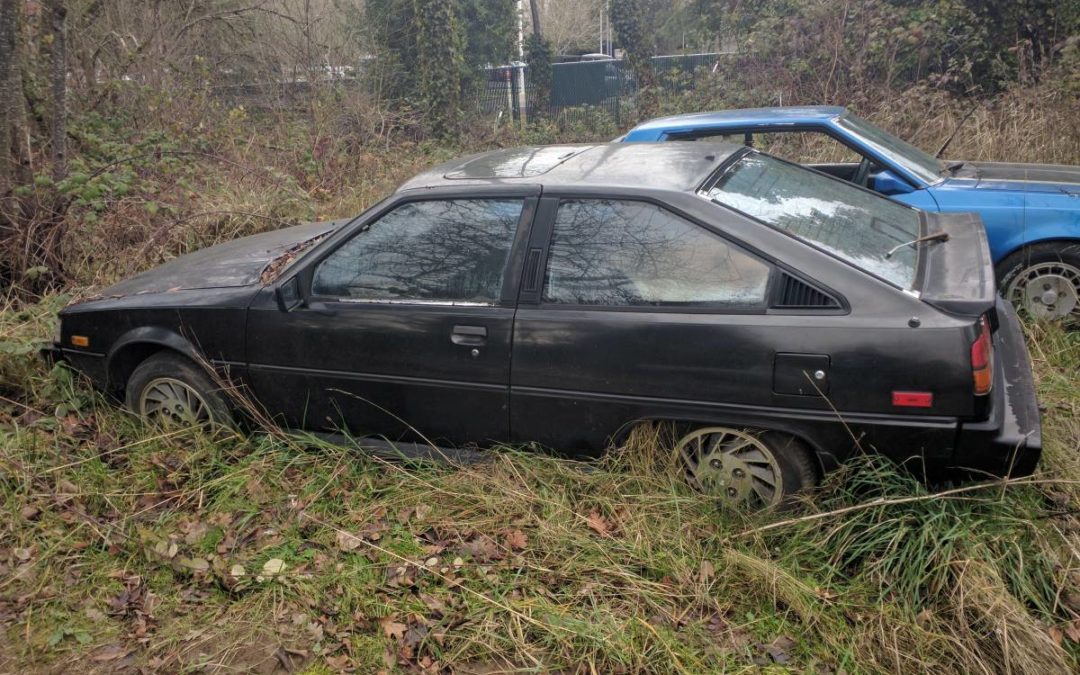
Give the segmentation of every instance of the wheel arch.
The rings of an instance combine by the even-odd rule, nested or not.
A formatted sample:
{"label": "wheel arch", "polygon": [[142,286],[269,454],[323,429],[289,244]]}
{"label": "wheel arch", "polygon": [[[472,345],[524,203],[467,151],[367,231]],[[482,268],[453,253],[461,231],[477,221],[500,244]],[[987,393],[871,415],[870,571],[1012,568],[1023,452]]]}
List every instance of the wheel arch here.
{"label": "wheel arch", "polygon": [[129,378],[137,366],[155,354],[167,350],[199,363],[200,353],[189,340],[169,329],[158,327],[140,327],[127,332],[116,341],[106,357],[106,388],[112,393],[122,393],[126,387]]}
{"label": "wheel arch", "polygon": [[1027,250],[1037,246],[1055,245],[1059,246],[1074,245],[1080,245],[1080,233],[1073,237],[1062,236],[1058,228],[1051,228],[1048,232],[1044,227],[1035,232],[1026,232],[1023,236],[1011,238],[1008,244],[994,268],[1000,277],[1002,272],[1007,270],[1001,269],[1004,263],[1014,256]]}

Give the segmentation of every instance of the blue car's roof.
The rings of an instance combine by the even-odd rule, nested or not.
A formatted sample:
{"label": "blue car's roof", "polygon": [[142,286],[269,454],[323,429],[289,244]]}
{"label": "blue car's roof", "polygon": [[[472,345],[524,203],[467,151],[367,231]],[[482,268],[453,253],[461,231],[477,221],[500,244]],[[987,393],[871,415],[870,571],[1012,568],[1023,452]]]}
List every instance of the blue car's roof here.
{"label": "blue car's roof", "polygon": [[845,108],[837,106],[796,106],[768,108],[742,109],[676,115],[647,121],[629,132],[665,130],[672,128],[680,128],[690,125],[697,127],[706,127],[712,125],[726,125],[776,123],[791,124],[810,123],[837,118],[845,112]]}

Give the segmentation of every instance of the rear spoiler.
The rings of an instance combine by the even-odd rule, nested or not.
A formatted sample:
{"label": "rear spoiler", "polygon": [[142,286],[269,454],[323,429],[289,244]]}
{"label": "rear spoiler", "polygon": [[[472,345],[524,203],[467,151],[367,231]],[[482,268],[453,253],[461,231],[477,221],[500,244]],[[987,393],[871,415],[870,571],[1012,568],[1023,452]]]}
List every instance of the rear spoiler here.
{"label": "rear spoiler", "polygon": [[978,215],[971,213],[926,213],[927,225],[926,237],[945,232],[949,236],[946,241],[924,243],[920,248],[922,273],[919,291],[922,300],[944,311],[975,318],[989,312],[996,323],[993,311],[997,292],[993,266],[984,225]]}

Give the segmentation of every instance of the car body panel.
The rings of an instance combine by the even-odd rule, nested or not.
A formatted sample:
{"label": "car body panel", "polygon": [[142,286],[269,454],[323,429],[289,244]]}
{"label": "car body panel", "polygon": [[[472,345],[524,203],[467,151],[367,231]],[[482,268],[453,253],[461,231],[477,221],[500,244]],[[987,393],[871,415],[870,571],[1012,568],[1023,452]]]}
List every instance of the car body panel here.
{"label": "car body panel", "polygon": [[[229,376],[284,425],[318,431],[336,430],[452,445],[535,441],[571,454],[596,455],[639,419],[748,426],[794,433],[814,448],[824,469],[858,451],[879,451],[930,471],[952,466],[958,456],[1000,456],[1003,442],[1017,441],[1007,416],[1021,420],[1012,427],[1027,429],[1026,453],[1038,457],[1038,410],[1019,399],[1035,396],[1021,382],[1014,397],[992,409],[971,394],[970,350],[985,297],[941,297],[940,288],[926,287],[937,307],[794,237],[700,196],[697,190],[717,171],[747,151],[737,146],[707,144],[579,146],[541,172],[513,174],[513,162],[527,162],[530,151],[505,151],[440,166],[405,183],[396,193],[361,216],[335,225],[281,233],[273,245],[256,238],[223,253],[248,263],[240,273],[251,283],[200,289],[163,289],[162,278],[178,279],[187,259],[176,259],[170,272],[127,282],[126,293],[110,293],[63,310],[61,340],[50,352],[72,362],[99,386],[118,393],[136,361],[161,348],[191,354]],[[837,306],[805,309],[761,308],[751,311],[633,307],[546,306],[528,272],[543,269],[559,199],[645,200],[728,240],[770,266],[773,284],[785,274],[837,298]],[[427,303],[364,304],[312,296],[313,269],[343,243],[401,204],[420,199],[521,197],[524,206],[497,303],[480,307]],[[958,247],[926,269],[952,274],[968,264],[988,269],[986,241],[958,236]],[[792,393],[775,384],[797,378],[799,363],[827,365],[828,396]],[[292,247],[328,232],[269,282],[256,269]],[[933,406],[924,409],[896,407],[890,395],[898,389],[933,392]],[[1022,382],[1025,359],[1009,336],[999,391],[1010,376]],[[453,340],[456,327],[484,328],[483,343]],[[284,306],[277,295],[286,286],[298,289],[302,302]],[[926,227],[973,227],[971,219],[943,218]],[[474,167],[505,168],[512,176],[484,178]],[[90,336],[89,349],[69,346],[75,334]],[[222,252],[210,249],[194,261],[212,260]]]}
{"label": "car body panel", "polygon": [[110,286],[101,292],[102,296],[109,297],[200,289],[248,286],[257,283],[268,264],[291,248],[326,235],[352,219],[299,225],[236,239],[174,259],[150,270]]}
{"label": "car body panel", "polygon": [[809,106],[736,110],[688,114],[650,120],[636,127],[621,138],[622,142],[657,142],[747,132],[811,131],[827,134],[902,179],[911,188],[907,192],[889,195],[895,200],[926,210],[978,213],[986,225],[993,259],[997,263],[1013,252],[1038,242],[1080,240],[1080,167],[1036,164],[968,162],[973,169],[969,175],[945,177],[929,183],[883,155],[872,143],[838,121],[846,114],[845,108],[830,106]]}

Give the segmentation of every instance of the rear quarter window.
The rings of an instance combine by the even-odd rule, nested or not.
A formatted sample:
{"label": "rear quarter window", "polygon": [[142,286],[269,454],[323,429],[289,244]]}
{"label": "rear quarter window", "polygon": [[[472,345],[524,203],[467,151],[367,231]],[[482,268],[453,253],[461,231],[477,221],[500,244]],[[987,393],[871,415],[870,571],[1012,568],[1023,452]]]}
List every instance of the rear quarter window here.
{"label": "rear quarter window", "polygon": [[735,161],[704,194],[713,201],[741,212],[836,256],[903,289],[913,288],[917,266],[917,249],[902,245],[920,237],[921,220],[917,211],[842,181],[760,153],[752,152]]}

